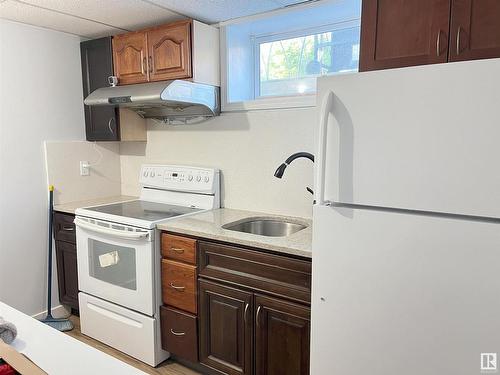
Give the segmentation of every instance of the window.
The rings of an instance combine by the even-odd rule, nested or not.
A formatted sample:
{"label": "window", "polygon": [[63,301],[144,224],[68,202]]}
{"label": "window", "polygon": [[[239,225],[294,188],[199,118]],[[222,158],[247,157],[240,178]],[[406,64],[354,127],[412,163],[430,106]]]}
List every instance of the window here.
{"label": "window", "polygon": [[223,110],[263,108],[278,108],[295,106],[314,105],[317,77],[323,75],[357,71],[359,62],[360,16],[361,0],[325,1],[295,7],[222,24],[223,56]]}

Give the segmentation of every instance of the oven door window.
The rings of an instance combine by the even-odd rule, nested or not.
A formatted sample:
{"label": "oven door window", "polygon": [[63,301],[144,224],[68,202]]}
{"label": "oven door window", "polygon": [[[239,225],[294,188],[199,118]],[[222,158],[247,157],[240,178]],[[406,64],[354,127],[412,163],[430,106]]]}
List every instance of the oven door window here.
{"label": "oven door window", "polygon": [[132,290],[137,290],[136,259],[136,249],[134,248],[110,244],[93,239],[89,239],[88,255],[89,257],[89,272],[90,276],[112,285]]}

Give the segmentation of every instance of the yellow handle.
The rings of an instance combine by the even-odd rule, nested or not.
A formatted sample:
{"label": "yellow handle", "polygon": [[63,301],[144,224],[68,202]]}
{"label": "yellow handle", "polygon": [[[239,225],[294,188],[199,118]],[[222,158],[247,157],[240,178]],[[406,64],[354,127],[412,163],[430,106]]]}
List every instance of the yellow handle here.
{"label": "yellow handle", "polygon": [[54,186],[53,185],[49,185],[49,191],[54,191]]}

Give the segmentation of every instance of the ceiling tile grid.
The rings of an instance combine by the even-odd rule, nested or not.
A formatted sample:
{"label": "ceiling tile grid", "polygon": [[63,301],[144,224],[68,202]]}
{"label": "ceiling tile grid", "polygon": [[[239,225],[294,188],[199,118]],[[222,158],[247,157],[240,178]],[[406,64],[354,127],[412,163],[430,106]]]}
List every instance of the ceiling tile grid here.
{"label": "ceiling tile grid", "polygon": [[26,5],[12,0],[6,0],[0,4],[0,17],[5,19],[68,33],[91,38],[95,38],[106,35],[113,35],[124,31],[98,23],[83,19],[62,14],[48,10]]}
{"label": "ceiling tile grid", "polygon": [[94,38],[126,32],[169,22],[188,17],[208,23],[213,23],[264,12],[303,2],[305,0],[0,0],[0,17],[5,19],[65,32],[88,38]]}

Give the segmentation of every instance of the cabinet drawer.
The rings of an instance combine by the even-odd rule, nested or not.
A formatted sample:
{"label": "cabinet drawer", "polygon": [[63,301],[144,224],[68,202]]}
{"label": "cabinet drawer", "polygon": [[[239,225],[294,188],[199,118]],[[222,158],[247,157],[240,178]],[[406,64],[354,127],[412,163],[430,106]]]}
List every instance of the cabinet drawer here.
{"label": "cabinet drawer", "polygon": [[301,302],[310,303],[311,293],[311,261],[291,258],[238,247],[203,241],[198,241],[198,247],[200,252],[199,263],[199,275],[208,278],[246,287]]}
{"label": "cabinet drawer", "polygon": [[173,235],[165,233],[162,233],[161,240],[161,246],[162,256],[167,258],[176,260],[192,264],[196,264],[196,240],[189,238]]}
{"label": "cabinet drawer", "polygon": [[162,259],[162,295],[164,304],[174,307],[196,314],[197,310],[197,305],[196,301],[197,297],[196,286],[196,267],[170,260]]}
{"label": "cabinet drawer", "polygon": [[162,348],[180,357],[193,362],[198,362],[197,320],[196,316],[168,307],[160,307],[161,317],[161,326]]}
{"label": "cabinet drawer", "polygon": [[54,236],[56,240],[61,241],[76,243],[76,233],[74,221],[75,218],[74,215],[61,213],[59,212],[55,212],[53,217],[54,223]]}

